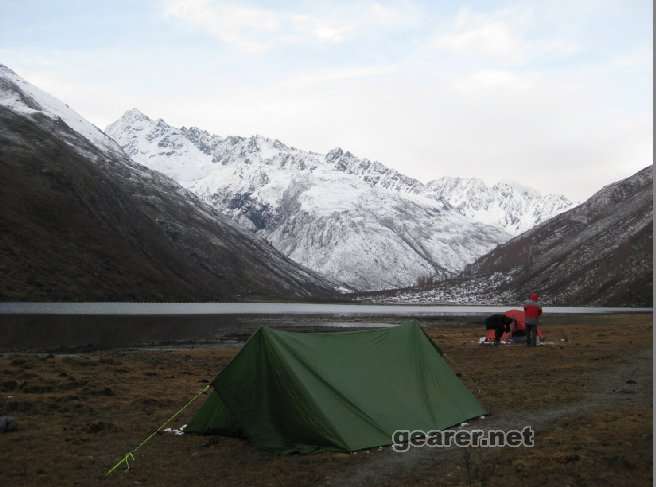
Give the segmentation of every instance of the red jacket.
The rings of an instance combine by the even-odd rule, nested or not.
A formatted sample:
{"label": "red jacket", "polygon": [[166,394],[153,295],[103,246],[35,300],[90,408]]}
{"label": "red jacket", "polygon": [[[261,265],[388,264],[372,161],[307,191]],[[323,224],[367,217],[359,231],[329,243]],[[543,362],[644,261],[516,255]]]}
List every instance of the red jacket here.
{"label": "red jacket", "polygon": [[538,318],[542,313],[542,307],[536,302],[531,301],[525,304],[524,306],[525,318],[528,320],[532,319],[534,320]]}

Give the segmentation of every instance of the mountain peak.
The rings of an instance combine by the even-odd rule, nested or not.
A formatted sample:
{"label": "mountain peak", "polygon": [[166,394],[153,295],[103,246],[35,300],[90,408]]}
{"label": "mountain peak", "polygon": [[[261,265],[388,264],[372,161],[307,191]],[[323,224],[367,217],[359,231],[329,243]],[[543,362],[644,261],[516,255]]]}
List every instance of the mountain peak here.
{"label": "mountain peak", "polygon": [[133,107],[126,111],[124,113],[121,117],[105,127],[104,131],[111,137],[113,137],[120,145],[120,141],[116,134],[126,132],[141,131],[148,127],[154,126],[157,124],[164,124],[165,122],[160,119],[156,122],[142,112],[137,108]]}
{"label": "mountain peak", "polygon": [[4,75],[9,74],[9,75],[18,76],[14,71],[7,66],[3,64],[0,63],[0,75]]}
{"label": "mountain peak", "polygon": [[146,121],[150,121],[151,119],[137,108],[133,107],[125,112],[122,116],[121,119],[128,121],[138,121],[142,120]]}
{"label": "mountain peak", "polygon": [[498,183],[493,186],[493,189],[500,190],[511,190],[518,191],[525,194],[530,195],[533,197],[541,197],[540,193],[535,189],[512,180],[506,179],[501,179]]}
{"label": "mountain peak", "polygon": [[52,119],[59,119],[72,130],[86,139],[99,149],[117,153],[123,152],[115,142],[63,102],[25,80],[5,65],[0,65],[0,104],[18,115],[30,117],[36,113],[40,113]]}
{"label": "mountain peak", "polygon": [[452,206],[456,208],[464,215],[475,220],[500,227],[512,234],[516,235],[572,207],[572,202],[562,195],[543,195],[536,190],[513,181],[505,180],[498,182],[492,186],[488,186],[483,180],[478,178],[443,177],[426,184],[427,189],[431,194],[444,199]]}
{"label": "mountain peak", "polygon": [[347,150],[346,152],[340,147],[335,147],[328,152],[325,157],[327,161],[334,161],[344,156],[344,155],[348,155],[350,154]]}
{"label": "mountain peak", "polygon": [[[171,301],[199,301],[274,298],[303,298],[314,295],[333,296],[332,288],[337,286],[295,263],[249,232],[242,230],[167,177],[137,164],[111,139],[61,101],[3,68],[0,72],[0,107],[3,159],[2,184],[13,189],[2,201],[3,221],[18,222],[13,225],[3,225],[2,247],[25,249],[17,253],[0,252],[0,267],[4,271],[0,286],[0,295],[18,300],[95,301],[120,301],[164,299]],[[144,116],[139,112],[131,109],[127,116]],[[160,149],[170,152],[170,145]]]}

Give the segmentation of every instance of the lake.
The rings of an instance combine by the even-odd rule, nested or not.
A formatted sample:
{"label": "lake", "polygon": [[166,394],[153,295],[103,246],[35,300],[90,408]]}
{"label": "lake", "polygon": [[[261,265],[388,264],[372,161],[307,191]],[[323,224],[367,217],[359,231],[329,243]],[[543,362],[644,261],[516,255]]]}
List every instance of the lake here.
{"label": "lake", "polygon": [[[396,316],[400,317],[427,316],[451,316],[476,315],[502,312],[519,307],[505,306],[387,305],[304,303],[36,303],[21,302],[17,303],[0,303],[0,314],[37,315],[149,315],[153,316],[162,315],[170,316],[181,315],[300,315],[346,316]],[[544,312],[552,314],[597,314],[620,313],[652,313],[654,308],[594,307],[570,307],[544,306]]]}

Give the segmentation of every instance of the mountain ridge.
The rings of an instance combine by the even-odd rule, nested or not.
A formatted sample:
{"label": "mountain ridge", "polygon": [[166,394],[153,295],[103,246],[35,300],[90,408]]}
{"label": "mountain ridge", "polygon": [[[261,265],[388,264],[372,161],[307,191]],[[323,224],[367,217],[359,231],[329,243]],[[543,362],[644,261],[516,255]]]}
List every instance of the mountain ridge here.
{"label": "mountain ridge", "polygon": [[650,303],[652,299],[653,256],[652,251],[653,216],[653,164],[629,177],[605,186],[580,205],[536,227],[500,246],[465,269],[465,274],[476,275],[504,272],[515,275],[512,285],[506,286],[525,294],[531,289],[542,289],[555,300],[580,302],[637,305]]}
{"label": "mountain ridge", "polygon": [[21,78],[4,65],[0,70],[0,174],[5,186],[0,196],[0,267],[4,277],[0,286],[0,300],[127,300],[212,301],[275,298],[333,297],[335,284],[292,261],[259,239],[246,232],[170,178],[133,161],[113,140],[63,103]]}
{"label": "mountain ridge", "polygon": [[543,195],[534,189],[513,181],[502,180],[490,186],[478,178],[443,177],[427,183],[427,187],[437,195],[444,198],[448,203],[468,217],[481,222],[500,226],[513,235],[517,235],[546,220],[573,207],[574,203],[564,196],[550,193]]}
{"label": "mountain ridge", "polygon": [[263,136],[218,136],[198,128],[173,127],[161,119],[154,120],[137,110],[131,110],[105,129],[132,158],[171,177],[244,227],[258,234],[294,260],[334,280],[340,280],[357,289],[378,289],[409,285],[422,275],[444,278],[456,273],[479,256],[512,236],[501,226],[475,221],[418,180],[405,175],[378,162],[359,158],[344,149],[336,148],[325,154],[302,150]]}
{"label": "mountain ridge", "polygon": [[540,224],[500,245],[465,268],[457,278],[444,281],[424,289],[407,289],[389,293],[362,297],[376,302],[395,303],[505,304],[522,303],[532,291],[538,291],[544,304],[574,306],[653,306],[653,164],[625,179],[606,185],[583,203]]}

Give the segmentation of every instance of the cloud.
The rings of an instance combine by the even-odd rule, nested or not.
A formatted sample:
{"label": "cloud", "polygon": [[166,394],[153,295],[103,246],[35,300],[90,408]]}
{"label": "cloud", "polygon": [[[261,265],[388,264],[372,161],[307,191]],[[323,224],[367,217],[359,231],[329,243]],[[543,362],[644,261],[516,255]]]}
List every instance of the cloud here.
{"label": "cloud", "polygon": [[211,3],[207,0],[172,0],[167,3],[166,14],[171,17],[185,21],[191,25],[204,31],[222,42],[236,45],[247,52],[259,52],[268,49],[267,37],[271,35],[279,35],[282,30],[283,19],[276,12],[262,8],[246,7],[235,5]]}
{"label": "cloud", "polygon": [[354,31],[354,25],[346,23],[341,23],[333,22],[329,19],[323,19],[315,16],[304,14],[293,14],[290,18],[296,40],[300,40],[304,37],[309,37],[320,41],[332,43],[340,43],[346,40],[348,36]]}
{"label": "cloud", "polygon": [[[304,149],[324,152],[338,145],[426,181],[446,175],[475,176],[492,183],[501,178],[512,179],[545,191],[563,192],[574,199],[584,199],[599,187],[649,164],[652,159],[652,50],[650,17],[620,2],[605,1],[603,8],[591,0],[567,4],[529,0],[503,8],[485,3],[475,9],[444,8],[439,1],[408,9],[399,3],[369,1],[344,3],[302,1],[294,7],[271,7],[273,3],[161,0],[154,15],[162,14],[162,4],[170,9],[168,22],[176,28],[162,30],[159,22],[140,21],[140,38],[117,35],[124,43],[103,48],[78,41],[76,49],[57,49],[45,37],[38,46],[0,47],[0,60],[103,127],[133,106],[176,125],[195,125],[221,135],[266,135]],[[211,37],[210,43],[188,38],[189,32]],[[152,44],[138,41],[145,38],[158,40]],[[268,55],[242,55],[264,51]],[[60,20],[68,28],[69,17]]]}
{"label": "cloud", "polygon": [[376,2],[355,3],[344,6],[330,4],[330,10],[322,9],[317,4],[305,11],[291,11],[261,7],[247,7],[222,1],[200,0],[166,0],[164,12],[167,16],[184,22],[228,45],[232,45],[245,52],[258,53],[285,46],[310,42],[325,44],[340,44],[375,30],[383,30],[408,27],[419,19],[413,6],[407,3],[404,8],[386,5]]}
{"label": "cloud", "polygon": [[525,92],[534,86],[534,82],[535,74],[517,73],[509,70],[493,69],[482,69],[455,79],[452,84],[456,91],[463,95],[474,96],[488,96],[491,94],[497,95],[503,91],[509,91],[514,93]]}
{"label": "cloud", "polygon": [[432,42],[433,47],[459,55],[488,58],[507,63],[518,63],[549,55],[571,55],[578,51],[579,47],[575,42],[565,39],[543,38],[536,36],[535,29],[538,22],[534,11],[525,6],[503,9],[489,13],[476,12],[466,8],[460,9],[450,25],[434,35]]}
{"label": "cloud", "polygon": [[391,64],[389,65],[377,65],[347,68],[327,69],[311,72],[298,74],[286,80],[286,85],[299,86],[303,86],[330,82],[345,81],[384,76],[397,72],[398,66]]}
{"label": "cloud", "polygon": [[508,23],[500,19],[482,18],[471,14],[467,9],[459,13],[455,23],[455,28],[449,33],[437,36],[433,43],[435,47],[452,51],[457,53],[472,52],[495,57],[514,57],[521,49],[521,40],[517,37]]}

